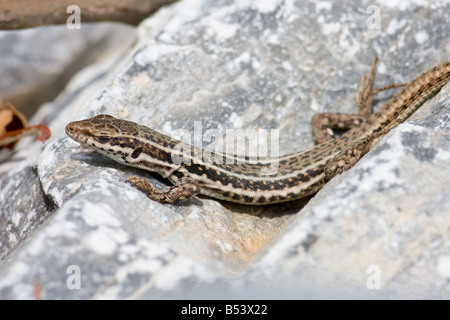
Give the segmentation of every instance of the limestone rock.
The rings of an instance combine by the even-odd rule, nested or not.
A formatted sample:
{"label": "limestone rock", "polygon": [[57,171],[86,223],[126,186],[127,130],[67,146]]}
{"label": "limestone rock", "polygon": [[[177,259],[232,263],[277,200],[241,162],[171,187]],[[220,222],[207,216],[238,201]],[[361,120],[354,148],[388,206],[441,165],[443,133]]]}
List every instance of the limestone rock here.
{"label": "limestone rock", "polygon": [[107,57],[117,51],[121,47],[125,49],[131,45],[135,39],[133,28],[123,25],[108,23],[103,23],[95,25],[83,24],[80,30],[70,30],[65,26],[53,26],[14,31],[0,31],[0,43],[3,48],[0,52],[0,70],[2,70],[2,77],[0,77],[0,100],[10,101],[27,116],[34,114],[39,105],[45,102],[54,100],[72,77],[80,70],[91,64]]}
{"label": "limestone rock", "polygon": [[[42,298],[149,298],[236,297],[240,298],[391,297],[448,298],[449,258],[448,222],[450,179],[449,125],[448,121],[450,90],[448,85],[409,119],[380,140],[377,146],[353,168],[333,180],[306,204],[308,200],[263,207],[252,207],[230,204],[203,197],[196,197],[174,205],[165,205],[154,202],[124,182],[129,175],[141,175],[162,188],[169,184],[154,175],[120,165],[100,155],[81,149],[63,133],[65,123],[103,113],[138,122],[175,137],[180,129],[193,133],[216,129],[222,132],[229,128],[279,129],[280,153],[295,152],[312,146],[310,119],[317,112],[356,112],[354,96],[362,75],[368,74],[373,56],[380,57],[376,86],[410,81],[421,72],[448,59],[450,48],[444,48],[448,31],[448,3],[412,4],[396,7],[384,2],[379,29],[373,19],[377,8],[352,1],[310,3],[282,0],[266,2],[244,1],[237,3],[183,0],[158,12],[140,25],[138,44],[107,68],[102,64],[80,72],[47,109],[66,107],[49,123],[54,135],[38,155],[23,160],[21,167],[1,176],[0,247],[4,260],[0,266],[0,296],[6,298],[36,298],[36,288],[40,288]],[[37,213],[26,219],[23,211],[32,212],[27,203],[20,207],[18,199],[30,197],[33,191],[42,201],[34,207]],[[34,174],[31,190],[16,180],[28,175],[23,169]],[[27,235],[13,246],[5,246],[5,241],[20,232]],[[377,96],[375,109],[385,102],[391,92]]]}

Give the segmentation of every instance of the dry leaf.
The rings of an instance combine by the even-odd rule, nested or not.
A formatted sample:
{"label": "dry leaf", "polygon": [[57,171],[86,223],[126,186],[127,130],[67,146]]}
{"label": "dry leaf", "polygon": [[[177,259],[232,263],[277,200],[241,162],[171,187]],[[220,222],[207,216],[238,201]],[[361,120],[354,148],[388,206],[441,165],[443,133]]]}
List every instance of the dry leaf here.
{"label": "dry leaf", "polygon": [[0,102],[0,147],[7,147],[12,149],[15,143],[23,137],[40,134],[37,138],[38,140],[43,142],[50,137],[50,131],[48,127],[42,124],[27,127],[27,122],[25,116],[17,110],[9,102]]}

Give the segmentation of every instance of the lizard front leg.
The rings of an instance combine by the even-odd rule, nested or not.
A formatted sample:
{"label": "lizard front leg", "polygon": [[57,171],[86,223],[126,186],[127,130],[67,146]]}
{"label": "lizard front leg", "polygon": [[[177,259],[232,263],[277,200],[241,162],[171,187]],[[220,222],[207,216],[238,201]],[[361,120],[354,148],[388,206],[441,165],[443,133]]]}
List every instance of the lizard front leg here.
{"label": "lizard front leg", "polygon": [[145,193],[149,198],[155,201],[162,203],[173,203],[177,201],[189,198],[199,193],[200,192],[200,188],[197,182],[191,179],[186,179],[179,184],[180,185],[170,187],[165,190],[157,190],[151,183],[144,179],[136,176],[131,176],[125,181],[134,187]]}

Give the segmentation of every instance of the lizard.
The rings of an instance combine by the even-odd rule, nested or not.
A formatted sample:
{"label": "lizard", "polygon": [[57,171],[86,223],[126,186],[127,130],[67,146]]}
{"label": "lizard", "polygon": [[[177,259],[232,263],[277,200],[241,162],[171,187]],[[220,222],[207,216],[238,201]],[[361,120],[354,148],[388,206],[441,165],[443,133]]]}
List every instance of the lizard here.
{"label": "lizard", "polygon": [[[317,145],[307,150],[270,159],[261,159],[255,163],[239,163],[237,158],[232,161],[223,161],[216,163],[209,158],[202,157],[203,151],[162,134],[143,125],[104,114],[95,116],[89,119],[69,123],[66,127],[67,135],[79,143],[126,165],[157,173],[171,182],[173,186],[163,190],[158,190],[146,179],[136,176],[129,177],[126,181],[136,188],[144,192],[150,199],[163,203],[172,203],[200,194],[219,199],[249,205],[265,205],[299,199],[318,192],[330,179],[355,165],[363,155],[369,151],[376,140],[407,118],[428,99],[438,92],[450,79],[450,62],[443,63],[425,72],[407,84],[393,85],[373,90],[373,85],[377,59],[374,58],[369,76],[362,77],[361,90],[356,98],[360,114],[318,114],[313,117],[313,132]],[[375,113],[371,114],[373,96],[378,92],[400,86],[403,87]],[[334,139],[332,129],[351,128],[346,132]],[[278,171],[268,174],[262,174],[264,170],[276,164]],[[173,160],[177,157],[184,157],[181,163]],[[228,155],[212,154],[217,157],[225,157]],[[182,153],[181,149],[190,151]]]}

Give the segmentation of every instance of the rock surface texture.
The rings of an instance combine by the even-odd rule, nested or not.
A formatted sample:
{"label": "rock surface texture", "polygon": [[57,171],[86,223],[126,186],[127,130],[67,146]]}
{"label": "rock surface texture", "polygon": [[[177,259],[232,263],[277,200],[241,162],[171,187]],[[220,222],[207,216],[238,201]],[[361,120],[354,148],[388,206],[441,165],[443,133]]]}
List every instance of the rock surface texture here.
{"label": "rock surface texture", "polygon": [[[232,1],[183,0],[160,10],[141,24],[129,38],[136,34],[137,42],[128,41],[111,54],[78,72],[59,95],[40,110],[35,121],[46,120],[54,136],[43,145],[26,139],[0,166],[0,298],[86,299],[161,298],[450,298],[450,85],[446,86],[409,119],[386,135],[354,168],[333,179],[311,199],[278,205],[254,207],[226,203],[203,197],[195,197],[173,205],[154,202],[124,182],[128,176],[140,175],[163,189],[169,184],[157,176],[118,164],[101,155],[82,149],[65,135],[64,128],[68,122],[104,113],[141,123],[171,136],[179,136],[181,130],[204,133],[211,128],[223,133],[228,129],[279,129],[280,154],[295,152],[313,146],[310,120],[316,112],[356,112],[355,95],[361,76],[368,74],[373,56],[380,57],[376,78],[376,87],[410,81],[424,71],[449,59],[448,31],[450,26],[450,4],[442,1],[378,1],[375,5],[368,1]],[[375,97],[375,110],[388,100],[392,92],[384,92]]]}

